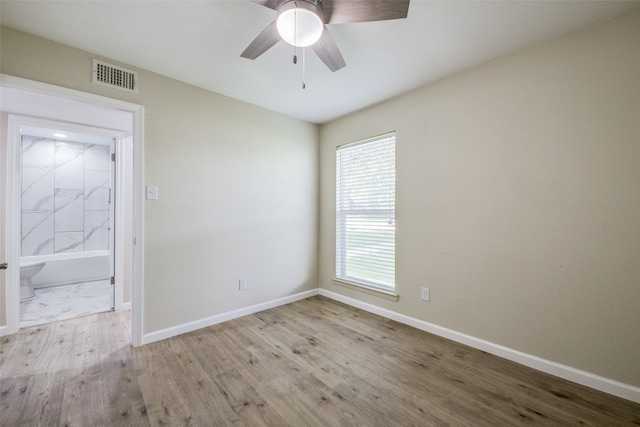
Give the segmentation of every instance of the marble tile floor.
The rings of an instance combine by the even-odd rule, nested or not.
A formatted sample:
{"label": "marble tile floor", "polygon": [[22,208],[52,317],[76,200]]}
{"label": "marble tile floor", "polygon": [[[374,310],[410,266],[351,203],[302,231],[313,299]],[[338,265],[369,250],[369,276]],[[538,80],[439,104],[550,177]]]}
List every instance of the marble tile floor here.
{"label": "marble tile floor", "polygon": [[113,288],[108,279],[90,282],[45,288],[35,290],[35,297],[29,300],[20,302],[20,327],[28,327],[107,311],[112,310]]}

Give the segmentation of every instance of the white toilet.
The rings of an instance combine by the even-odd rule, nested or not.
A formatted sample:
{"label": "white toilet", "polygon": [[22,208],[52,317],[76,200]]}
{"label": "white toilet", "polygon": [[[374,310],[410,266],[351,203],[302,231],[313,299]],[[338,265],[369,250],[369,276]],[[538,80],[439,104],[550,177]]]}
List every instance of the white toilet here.
{"label": "white toilet", "polygon": [[45,264],[44,262],[40,263],[21,265],[20,268],[20,300],[26,300],[34,297],[35,294],[32,281],[32,277],[36,274],[41,271]]}

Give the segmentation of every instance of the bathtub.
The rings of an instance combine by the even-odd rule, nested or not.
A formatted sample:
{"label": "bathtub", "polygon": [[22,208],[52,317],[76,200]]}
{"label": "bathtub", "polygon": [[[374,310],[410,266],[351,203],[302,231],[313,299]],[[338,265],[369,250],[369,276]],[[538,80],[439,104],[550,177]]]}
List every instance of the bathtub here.
{"label": "bathtub", "polygon": [[93,281],[107,279],[111,277],[110,253],[107,249],[103,251],[93,251],[20,257],[19,261],[21,266],[24,265],[44,262],[45,266],[40,272],[33,276],[32,281],[35,289],[40,288]]}

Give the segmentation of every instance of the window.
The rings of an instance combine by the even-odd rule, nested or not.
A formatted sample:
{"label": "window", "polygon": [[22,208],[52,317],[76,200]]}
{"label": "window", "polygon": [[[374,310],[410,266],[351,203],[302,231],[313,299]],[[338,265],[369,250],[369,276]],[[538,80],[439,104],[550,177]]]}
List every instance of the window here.
{"label": "window", "polygon": [[395,133],[389,133],[381,136],[338,147],[336,155],[336,279],[379,290],[393,292],[395,288]]}

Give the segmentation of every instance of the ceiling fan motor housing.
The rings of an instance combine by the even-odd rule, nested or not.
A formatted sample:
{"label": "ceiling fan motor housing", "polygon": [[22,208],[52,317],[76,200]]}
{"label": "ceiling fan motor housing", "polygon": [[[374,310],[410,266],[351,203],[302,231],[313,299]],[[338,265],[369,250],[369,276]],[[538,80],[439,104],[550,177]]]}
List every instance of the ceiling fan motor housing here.
{"label": "ceiling fan motor housing", "polygon": [[[281,10],[287,10],[293,8],[302,8],[313,12],[317,14],[325,24],[323,5],[322,4],[322,0],[280,0],[278,4],[276,9],[280,15]],[[285,5],[287,5],[286,9],[282,9]]]}
{"label": "ceiling fan motor housing", "polygon": [[324,29],[325,17],[320,0],[283,0],[278,4],[276,21],[278,31],[284,41],[295,46],[305,47],[314,44],[320,37]]}

